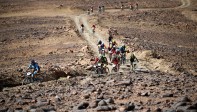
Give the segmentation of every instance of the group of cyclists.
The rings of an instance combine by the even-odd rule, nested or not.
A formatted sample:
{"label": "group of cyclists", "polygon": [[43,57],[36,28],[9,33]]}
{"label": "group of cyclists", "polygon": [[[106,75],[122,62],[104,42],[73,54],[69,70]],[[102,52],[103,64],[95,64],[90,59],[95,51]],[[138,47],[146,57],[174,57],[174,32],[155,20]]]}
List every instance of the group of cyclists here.
{"label": "group of cyclists", "polygon": [[[100,40],[97,45],[98,45],[98,49],[100,56],[101,57],[96,58],[95,63],[93,64],[98,65],[100,62],[101,66],[105,66],[108,65],[108,61],[106,57],[106,53],[108,53],[109,57],[109,61],[113,64],[117,71],[119,71],[120,65],[126,63],[126,53],[130,52],[128,51],[130,50],[126,50],[126,46],[124,45],[123,45],[119,47],[118,46],[117,42],[113,39],[113,29],[111,28],[109,28],[108,33],[109,34],[108,41],[108,47],[106,47],[105,43]],[[32,77],[33,77],[40,71],[40,67],[36,61],[34,60],[32,60],[30,65],[29,65],[28,69],[33,69]],[[135,68],[135,66],[134,62],[138,61],[138,60],[133,53],[131,53],[130,60],[130,61],[132,68],[133,72]],[[132,10],[138,9],[138,4],[136,3],[134,4],[129,4],[129,8]],[[105,7],[103,6],[99,6],[98,8],[98,12],[100,13],[105,11]],[[88,8],[88,14],[95,12],[92,6],[89,10]],[[96,26],[94,25],[92,25],[92,31],[94,34]],[[83,33],[84,31],[84,26],[85,25],[81,24],[81,29]],[[124,6],[121,2],[121,9],[125,8],[124,7]]]}
{"label": "group of cyclists", "polygon": [[[138,3],[132,3],[134,4],[130,3],[128,6],[131,11],[132,10],[138,10],[138,5],[139,7]],[[124,10],[127,6],[125,6],[122,2],[121,4],[121,10]]]}
{"label": "group of cyclists", "polygon": [[[113,39],[113,36],[112,29],[111,27],[108,31],[109,36],[108,39],[108,47],[106,47],[105,43],[100,40],[99,40],[97,44],[98,48],[98,51],[100,55],[100,57],[96,58],[96,60],[94,64],[97,65],[99,64],[103,66],[107,66],[108,65],[108,61],[106,57],[106,53],[107,53],[109,57],[109,61],[111,62],[114,69],[118,72],[120,68],[120,65],[124,65],[126,62],[126,53],[129,53],[129,50],[126,49],[126,45],[118,46],[117,42]],[[131,67],[132,65],[132,69],[134,72],[135,67],[134,62],[138,60],[133,53],[132,53],[130,57]]]}
{"label": "group of cyclists", "polygon": [[[102,6],[98,6],[98,12],[100,13],[105,11],[105,6],[103,4]],[[90,9],[87,10],[87,14],[89,15],[94,12],[94,9],[92,5],[90,8]]]}

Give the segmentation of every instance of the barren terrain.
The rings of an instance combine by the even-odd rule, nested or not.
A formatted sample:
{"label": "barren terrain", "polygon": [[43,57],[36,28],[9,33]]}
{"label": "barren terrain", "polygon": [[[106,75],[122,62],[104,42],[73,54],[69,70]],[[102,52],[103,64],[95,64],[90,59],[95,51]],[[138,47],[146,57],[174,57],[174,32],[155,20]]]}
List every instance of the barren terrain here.
{"label": "barren terrain", "polygon": [[[143,112],[154,111],[158,112],[162,111],[169,112],[173,111],[184,112],[197,112],[197,82],[197,21],[197,2],[193,0],[138,0],[139,9],[132,11],[127,8],[130,3],[134,4],[137,2],[133,0],[62,0],[28,0],[24,1],[18,0],[0,0],[0,52],[1,56],[0,63],[0,111],[20,111],[24,110],[33,111],[86,111],[90,112],[95,111],[114,111],[118,112],[131,111]],[[129,66],[129,61],[124,65],[121,66],[120,72],[99,76],[88,70],[87,69],[92,65],[94,57],[98,56],[97,43],[99,39],[107,44],[108,36],[107,31],[110,27],[117,30],[118,34],[114,35],[115,40],[117,41],[119,46],[126,44],[128,50],[133,51],[140,61],[136,72],[131,72]],[[31,59],[35,59],[41,67],[42,71],[48,70],[53,78],[47,80],[48,82],[30,84],[21,86],[21,80],[25,77],[18,71],[27,69]],[[103,13],[98,13],[97,9],[99,5],[104,5],[107,10]],[[95,9],[94,13],[87,15],[87,9],[91,7],[92,5]],[[96,31],[93,35],[91,28],[92,24],[96,24]],[[82,23],[85,25],[85,30],[82,34],[80,27]],[[125,10],[121,11],[119,7],[124,4]],[[47,69],[52,65],[53,71]],[[128,60],[130,53],[127,53]],[[111,64],[108,65],[111,71]]]}

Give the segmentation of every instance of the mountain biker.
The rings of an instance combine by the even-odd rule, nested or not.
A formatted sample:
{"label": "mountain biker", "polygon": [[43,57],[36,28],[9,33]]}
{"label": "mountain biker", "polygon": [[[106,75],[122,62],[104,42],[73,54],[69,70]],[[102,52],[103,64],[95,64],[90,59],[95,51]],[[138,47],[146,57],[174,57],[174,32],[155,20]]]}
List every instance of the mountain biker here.
{"label": "mountain biker", "polygon": [[112,54],[115,54],[116,52],[116,47],[114,45],[111,50]]}
{"label": "mountain biker", "polygon": [[111,62],[117,67],[117,71],[119,71],[120,65],[120,58],[119,54],[115,53],[112,55],[112,58]]}
{"label": "mountain biker", "polygon": [[135,10],[138,10],[138,5],[139,7],[138,3],[135,3]]}
{"label": "mountain biker", "polygon": [[126,46],[124,45],[120,47],[120,53],[125,53],[126,51]]}
{"label": "mountain biker", "polygon": [[113,36],[111,35],[110,34],[108,39],[109,43],[109,47],[111,43],[112,45]]}
{"label": "mountain biker", "polygon": [[98,8],[98,12],[101,13],[102,9],[100,5]]}
{"label": "mountain biker", "polygon": [[95,30],[96,26],[94,25],[92,25],[92,30],[94,34]]}
{"label": "mountain biker", "polygon": [[115,40],[112,41],[112,46],[117,46],[117,44]]}
{"label": "mountain biker", "polygon": [[106,11],[105,10],[105,6],[101,6],[102,12]]}
{"label": "mountain biker", "polygon": [[40,72],[40,67],[36,61],[35,60],[31,60],[31,64],[29,65],[28,69],[33,69],[32,77],[34,78],[35,75]]}
{"label": "mountain biker", "polygon": [[90,15],[90,9],[88,9],[87,12],[88,15]]}
{"label": "mountain biker", "polygon": [[137,65],[133,62],[137,62],[135,61],[139,62],[135,55],[132,53],[131,52],[130,61],[132,68],[132,70],[133,72],[136,66]]}
{"label": "mountain biker", "polygon": [[121,60],[121,64],[125,64],[126,58],[126,54],[127,50],[126,52],[126,46],[124,45],[120,47],[120,52]]}
{"label": "mountain biker", "polygon": [[[99,51],[100,54],[103,52],[101,51],[105,52],[105,50],[106,47],[104,43],[103,42],[100,46]],[[104,50],[104,51],[103,51],[103,50]]]}
{"label": "mountain biker", "polygon": [[90,8],[92,9],[90,9],[93,14],[93,7]]}
{"label": "mountain biker", "polygon": [[122,3],[121,8],[121,10],[124,10],[124,5]]}
{"label": "mountain biker", "polygon": [[81,29],[83,33],[84,30],[84,26],[85,25],[81,24]]}
{"label": "mountain biker", "polygon": [[133,7],[131,3],[129,5],[129,9],[132,10],[133,10]]}
{"label": "mountain biker", "polygon": [[98,65],[98,63],[100,63],[102,68],[104,65],[108,65],[108,63],[107,58],[103,55],[101,55],[98,59],[97,57],[94,64]]}

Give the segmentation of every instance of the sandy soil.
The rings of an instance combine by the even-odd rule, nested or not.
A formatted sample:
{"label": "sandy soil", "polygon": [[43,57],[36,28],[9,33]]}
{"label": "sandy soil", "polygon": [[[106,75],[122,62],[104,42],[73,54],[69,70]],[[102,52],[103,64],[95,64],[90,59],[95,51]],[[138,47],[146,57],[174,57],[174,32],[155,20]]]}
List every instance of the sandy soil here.
{"label": "sandy soil", "polygon": [[[21,2],[21,0],[0,0],[0,52],[1,56],[0,63],[0,88],[19,85],[23,78],[17,69],[26,69],[31,59],[35,59],[40,65],[42,70],[46,70],[47,64],[50,63],[61,68],[60,71],[65,73],[64,77],[69,75],[76,76],[71,78],[68,77],[54,81],[37,84],[32,84],[24,86],[20,86],[13,88],[4,88],[0,95],[0,102],[2,109],[27,110],[31,110],[29,106],[36,104],[38,109],[43,106],[37,103],[42,102],[39,98],[48,99],[55,102],[49,102],[43,105],[53,107],[57,111],[76,111],[75,108],[80,102],[85,101],[90,103],[98,98],[102,92],[104,98],[114,98],[116,110],[121,110],[125,102],[134,102],[136,107],[136,111],[145,111],[149,108],[153,111],[159,108],[166,109],[172,108],[176,110],[179,107],[173,106],[176,100],[186,95],[193,100],[186,105],[195,105],[196,97],[196,92],[197,58],[197,31],[196,10],[197,2],[194,0],[151,0],[147,1],[143,0],[138,0],[139,10],[132,11],[128,10],[120,11],[120,4],[119,0],[69,0],[65,1],[61,0],[52,0],[48,1],[42,0],[29,0]],[[100,78],[89,71],[85,70],[92,63],[90,60],[98,55],[96,43],[101,40],[107,44],[107,29],[110,27],[117,29],[118,34],[114,36],[119,45],[126,44],[128,49],[136,54],[140,61],[139,66],[148,73],[131,73],[128,64],[121,66],[121,72],[113,74]],[[96,11],[90,15],[85,14],[88,7],[94,6],[95,11],[99,5],[106,5],[106,12],[100,14]],[[31,101],[21,100],[26,103],[19,103],[20,96],[23,100],[25,92],[33,94]],[[89,93],[91,97],[84,100],[83,98],[91,84],[94,85],[94,90]],[[135,1],[122,0],[122,4],[126,6],[130,3],[135,3]],[[81,34],[80,29],[81,22],[85,25],[85,32]],[[62,101],[58,105],[53,96],[61,97]],[[91,28],[92,24],[96,24],[96,34],[92,33]],[[95,111],[95,108],[89,107],[86,111]],[[120,83],[121,86],[115,85],[116,83]],[[68,72],[68,68],[72,70],[72,72]],[[11,109],[9,105],[15,105]],[[126,55],[128,59],[130,54]],[[62,92],[66,94],[59,94]],[[58,75],[59,72],[54,74]]]}

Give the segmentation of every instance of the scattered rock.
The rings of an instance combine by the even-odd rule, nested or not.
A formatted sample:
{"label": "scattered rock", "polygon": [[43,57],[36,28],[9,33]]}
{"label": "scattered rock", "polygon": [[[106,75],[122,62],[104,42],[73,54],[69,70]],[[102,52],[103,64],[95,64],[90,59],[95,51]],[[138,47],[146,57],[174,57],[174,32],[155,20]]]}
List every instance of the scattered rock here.
{"label": "scattered rock", "polygon": [[181,98],[180,101],[181,102],[191,102],[191,100],[186,96],[185,96]]}
{"label": "scattered rock", "polygon": [[104,101],[106,100],[102,100],[97,104],[100,106],[106,106],[108,104]]}
{"label": "scattered rock", "polygon": [[171,93],[166,93],[168,94],[164,94],[163,97],[163,98],[168,97],[173,97],[173,94]]}
{"label": "scattered rock", "polygon": [[98,102],[96,101],[92,101],[94,102],[90,103],[90,108],[96,108],[98,106]]}
{"label": "scattered rock", "polygon": [[150,95],[149,92],[144,92],[140,93],[140,96],[149,96]]}
{"label": "scattered rock", "polygon": [[86,94],[82,97],[85,99],[89,99],[90,98],[90,94]]}
{"label": "scattered rock", "polygon": [[117,84],[115,85],[126,85],[127,86],[131,84],[132,83],[131,80],[123,80],[125,81],[121,81]]}
{"label": "scattered rock", "polygon": [[0,112],[5,112],[9,109],[5,107],[3,108],[2,109],[1,107]]}
{"label": "scattered rock", "polygon": [[179,102],[175,105],[175,109],[176,108],[180,106],[186,106],[188,104],[185,102]]}
{"label": "scattered rock", "polygon": [[86,109],[89,105],[89,103],[85,102],[80,103],[77,107],[77,109],[81,110],[82,109]]}
{"label": "scattered rock", "polygon": [[114,104],[114,100],[112,98],[108,98],[108,99],[104,101],[109,104]]}
{"label": "scattered rock", "polygon": [[110,107],[108,106],[99,106],[95,109],[98,111],[110,111]]}
{"label": "scattered rock", "polygon": [[125,104],[125,108],[126,106],[125,110],[130,111],[134,110],[135,108],[135,107],[134,103],[128,103],[130,104]]}

